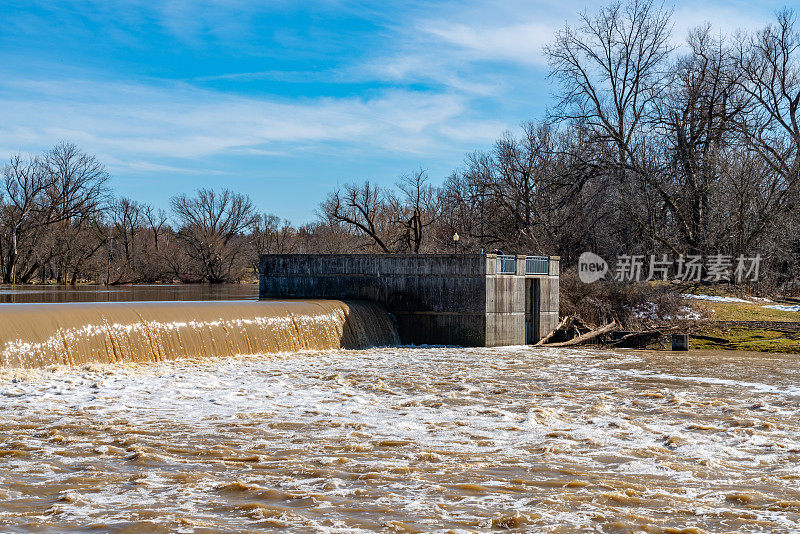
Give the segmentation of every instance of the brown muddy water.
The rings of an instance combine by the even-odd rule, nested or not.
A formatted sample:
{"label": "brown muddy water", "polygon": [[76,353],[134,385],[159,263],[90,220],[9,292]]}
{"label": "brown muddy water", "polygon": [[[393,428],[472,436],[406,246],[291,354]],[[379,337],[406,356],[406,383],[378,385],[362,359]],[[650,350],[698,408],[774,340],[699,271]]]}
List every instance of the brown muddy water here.
{"label": "brown muddy water", "polygon": [[29,370],[5,370],[0,378],[0,532],[478,532],[506,528],[522,532],[800,532],[800,378],[795,356],[722,352],[658,353],[526,348],[466,349],[422,347],[297,352],[293,354],[181,360],[148,364],[102,364]]}
{"label": "brown muddy water", "polygon": [[157,301],[236,300],[258,300],[258,284],[141,284],[135,285],[106,286],[100,285],[0,285],[0,303],[47,303]]}

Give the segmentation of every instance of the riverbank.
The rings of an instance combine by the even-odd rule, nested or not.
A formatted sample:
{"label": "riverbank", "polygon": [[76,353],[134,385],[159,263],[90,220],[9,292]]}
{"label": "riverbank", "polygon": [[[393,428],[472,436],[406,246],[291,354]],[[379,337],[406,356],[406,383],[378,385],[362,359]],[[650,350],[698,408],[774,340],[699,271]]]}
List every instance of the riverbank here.
{"label": "riverbank", "polygon": [[737,296],[719,292],[715,294],[694,295],[685,297],[702,318],[688,326],[688,333],[692,334],[691,346],[698,349],[719,349],[800,354],[800,303],[794,300],[775,300],[744,295]]}
{"label": "riverbank", "polygon": [[698,325],[691,333],[691,347],[699,349],[716,349],[750,351],[800,354],[800,322],[740,321],[713,321]]}
{"label": "riverbank", "polygon": [[648,348],[654,350],[670,350],[670,335],[674,333],[690,334],[690,347],[697,349],[721,349],[796,354],[800,353],[800,300],[789,296],[771,298],[749,295],[740,287],[736,287],[650,283],[638,285],[605,283],[584,284],[569,276],[563,276],[562,319],[557,330],[545,339],[546,344],[553,346],[567,346],[586,345],[608,348]]}

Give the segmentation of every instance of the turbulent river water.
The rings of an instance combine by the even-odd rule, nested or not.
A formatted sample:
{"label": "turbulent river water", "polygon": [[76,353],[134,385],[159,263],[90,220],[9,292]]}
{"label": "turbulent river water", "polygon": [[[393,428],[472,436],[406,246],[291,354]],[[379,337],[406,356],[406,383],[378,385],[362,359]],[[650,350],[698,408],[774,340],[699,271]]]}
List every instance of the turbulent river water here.
{"label": "turbulent river water", "polygon": [[2,371],[0,386],[0,532],[232,532],[255,531],[318,532],[476,532],[505,528],[528,532],[799,532],[800,526],[800,374],[795,357],[763,354],[614,352],[512,347],[495,349],[389,348],[170,361],[151,364],[91,364],[81,367]]}

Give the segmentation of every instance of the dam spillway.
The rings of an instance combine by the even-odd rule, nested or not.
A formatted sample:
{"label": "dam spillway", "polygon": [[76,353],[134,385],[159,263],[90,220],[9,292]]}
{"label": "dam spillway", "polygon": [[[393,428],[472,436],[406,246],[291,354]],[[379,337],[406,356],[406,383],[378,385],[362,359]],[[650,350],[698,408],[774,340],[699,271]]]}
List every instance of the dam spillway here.
{"label": "dam spillway", "polygon": [[154,362],[190,357],[230,356],[244,354],[275,353],[308,350],[352,349],[399,344],[399,340],[392,319],[379,305],[367,302],[349,302],[334,300],[296,301],[115,302],[111,303],[0,304],[0,368],[40,368],[55,365],[80,365],[89,363]]}

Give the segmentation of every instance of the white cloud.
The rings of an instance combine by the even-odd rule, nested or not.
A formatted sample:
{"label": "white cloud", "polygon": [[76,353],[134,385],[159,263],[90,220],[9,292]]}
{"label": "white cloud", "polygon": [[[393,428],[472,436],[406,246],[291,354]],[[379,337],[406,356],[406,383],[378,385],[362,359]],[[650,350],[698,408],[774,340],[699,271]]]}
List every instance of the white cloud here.
{"label": "white cloud", "polygon": [[[166,173],[189,174],[196,171],[192,168],[161,164],[143,160],[120,160],[112,155],[108,154],[101,154],[100,159],[109,169],[117,169],[146,172]],[[225,174],[224,172],[204,169],[204,174]]]}
{"label": "white cloud", "polygon": [[705,2],[703,5],[681,6],[675,9],[673,20],[675,24],[674,39],[683,43],[690,29],[710,23],[713,31],[717,34],[732,36],[739,30],[750,31],[756,30],[774,21],[773,12],[779,8],[781,4],[764,0],[759,5],[755,14],[752,6],[734,5],[711,5]]}
{"label": "white cloud", "polygon": [[[278,155],[345,150],[372,156],[380,152],[411,155],[477,148],[490,142],[505,128],[534,117],[521,114],[547,98],[543,95],[529,106],[514,99],[527,99],[526,89],[540,82],[545,73],[542,48],[566,19],[573,23],[582,4],[567,0],[555,6],[540,0],[510,1],[501,5],[482,3],[428,5],[398,19],[396,28],[387,28],[387,44],[350,64],[345,63],[331,71],[260,71],[199,77],[192,81],[273,79],[287,82],[354,83],[386,82],[397,87],[420,83],[434,88],[426,91],[401,88],[376,90],[345,98],[282,98],[270,96],[244,96],[199,88],[190,84],[147,80],[123,83],[97,82],[103,77],[87,72],[85,79],[16,79],[0,75],[0,104],[5,112],[0,125],[0,157],[17,150],[41,150],[60,138],[67,138],[125,168],[156,172],[195,166],[197,158],[221,154],[273,157]],[[93,0],[95,7],[105,13],[118,9],[132,28],[152,16],[170,32],[188,40],[202,39],[205,34],[247,35],[255,6],[242,0],[171,0],[155,6],[144,0],[105,3]],[[687,29],[710,19],[720,32],[763,25],[774,8],[737,6],[727,8],[712,2],[681,6],[675,11],[675,39],[682,39]],[[480,108],[480,98],[506,117],[519,112],[510,125]]]}
{"label": "white cloud", "polygon": [[498,96],[506,87],[504,80],[488,71],[477,73],[467,69],[468,63],[457,53],[446,54],[438,48],[434,53],[429,50],[408,50],[386,57],[373,60],[353,69],[353,74],[359,78],[397,83],[410,83],[414,82],[431,83],[443,86],[446,90],[472,96]]}
{"label": "white cloud", "polygon": [[[469,139],[477,141],[498,133],[494,122],[483,123],[470,115],[468,98],[456,94],[387,90],[369,98],[323,98],[295,100],[238,96],[194,88],[184,84],[147,85],[143,84],[102,83],[78,80],[38,81],[0,81],[0,104],[6,112],[0,127],[0,147],[13,150],[39,150],[62,138],[70,140],[95,153],[112,155],[119,164],[143,170],[160,168],[146,159],[160,158],[193,159],[214,154],[241,153],[245,150],[290,154],[297,144],[309,149],[334,143],[352,150],[429,154],[443,147]],[[468,120],[469,128],[462,127]]]}
{"label": "white cloud", "polygon": [[546,63],[542,51],[543,46],[553,38],[553,26],[532,22],[502,26],[487,26],[456,24],[430,25],[424,28],[426,32],[437,37],[449,44],[457,46],[470,51],[472,60],[487,60],[500,61],[509,60],[525,64],[541,65]]}
{"label": "white cloud", "polygon": [[[587,3],[565,0],[557,4],[535,0],[519,2],[513,0],[502,4],[475,2],[466,9],[455,9],[436,17],[417,21],[416,26],[424,35],[417,40],[427,41],[426,45],[417,48],[436,51],[443,63],[462,66],[477,61],[506,61],[529,67],[546,66],[547,62],[542,48],[554,39],[554,33],[566,23],[579,26],[579,12],[586,10],[590,15],[611,2]],[[756,4],[739,0],[724,2],[696,0],[689,2],[682,2],[675,7],[673,19],[674,27],[673,39],[678,46],[683,43],[689,30],[710,21],[715,31],[725,35],[732,35],[738,30],[752,31],[774,20],[774,12],[786,4],[784,0],[765,0]],[[672,7],[667,3],[665,9]]]}

